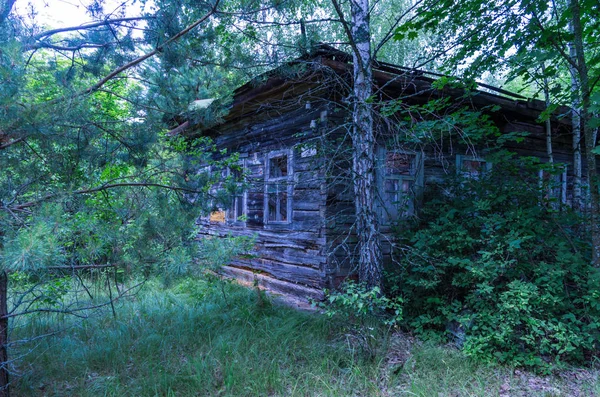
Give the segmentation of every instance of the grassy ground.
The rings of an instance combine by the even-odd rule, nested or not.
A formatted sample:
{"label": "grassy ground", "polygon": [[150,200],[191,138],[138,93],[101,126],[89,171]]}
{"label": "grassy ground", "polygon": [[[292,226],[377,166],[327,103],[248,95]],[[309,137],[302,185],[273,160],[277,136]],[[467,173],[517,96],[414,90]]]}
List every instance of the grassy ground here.
{"label": "grassy ground", "polygon": [[360,344],[340,322],[315,313],[301,312],[269,302],[255,291],[227,283],[223,292],[219,284],[188,280],[168,288],[150,283],[136,296],[118,304],[116,319],[110,312],[82,321],[66,318],[37,318],[18,330],[17,338],[34,332],[38,334],[67,326],[67,331],[12,349],[12,357],[21,357],[16,366],[18,373],[13,379],[13,394],[19,396],[346,396],[542,396],[600,395],[600,387],[597,371],[574,370],[562,376],[540,377],[509,369],[475,363],[451,348],[422,345],[401,334],[378,333],[377,343]]}

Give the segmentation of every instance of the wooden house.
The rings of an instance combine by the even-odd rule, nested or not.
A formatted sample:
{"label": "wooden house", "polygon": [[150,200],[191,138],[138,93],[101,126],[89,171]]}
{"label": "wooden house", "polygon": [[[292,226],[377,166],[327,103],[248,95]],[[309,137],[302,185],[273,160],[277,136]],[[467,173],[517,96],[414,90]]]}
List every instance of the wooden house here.
{"label": "wooden house", "polygon": [[[188,136],[209,135],[225,155],[239,153],[239,162],[229,173],[244,173],[245,180],[211,216],[200,220],[200,238],[208,236],[255,236],[255,248],[249,255],[235,259],[223,269],[226,274],[258,283],[274,291],[310,298],[321,298],[323,289],[332,287],[353,272],[356,236],[353,230],[354,210],[351,176],[351,160],[349,95],[351,91],[352,65],[350,55],[322,45],[314,52],[255,79],[236,90],[228,112],[218,123],[209,124],[186,122],[175,130]],[[466,95],[464,87],[436,86],[436,75],[376,62],[373,75],[377,103],[387,103],[403,107],[402,118],[397,110],[378,108],[381,115],[377,118],[378,161],[377,174],[379,193],[378,203],[385,256],[392,258],[394,253],[392,228],[400,220],[418,212],[419,196],[427,186],[438,182],[446,173],[461,172],[476,175],[490,167],[479,148],[468,144],[468,139],[436,137],[407,137],[407,123],[432,119],[410,106],[427,104],[430,100],[446,100],[448,112],[463,108],[483,112],[500,133],[528,132],[521,143],[507,142],[506,147],[522,154],[546,159],[546,136],[543,124],[536,120],[545,107],[541,101],[531,100],[499,90],[482,90]],[[558,196],[564,202],[570,201],[572,146],[569,122],[552,119],[554,160],[565,164],[564,173],[559,176]],[[210,101],[204,101],[202,107],[210,107]]]}

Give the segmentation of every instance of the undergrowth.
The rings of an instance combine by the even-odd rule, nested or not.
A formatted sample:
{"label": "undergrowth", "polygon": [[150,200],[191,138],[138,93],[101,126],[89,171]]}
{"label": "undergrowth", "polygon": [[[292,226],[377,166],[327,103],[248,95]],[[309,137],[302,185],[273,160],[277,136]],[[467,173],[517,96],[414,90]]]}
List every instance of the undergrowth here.
{"label": "undergrowth", "polygon": [[562,172],[561,168],[536,163],[533,159],[516,159],[504,153],[495,158],[493,170],[476,178],[455,178],[440,187],[421,211],[419,222],[412,228],[401,233],[404,244],[399,266],[395,267],[388,278],[388,290],[403,297],[405,325],[422,338],[444,342],[451,341],[469,355],[491,362],[497,362],[526,367],[545,372],[562,367],[566,363],[591,364],[598,351],[600,319],[600,272],[590,265],[589,237],[583,229],[581,219],[567,208],[560,208],[560,200],[550,194],[555,187],[539,182],[540,169],[551,175]]}
{"label": "undergrowth", "polygon": [[18,330],[23,334],[49,332],[55,329],[70,327],[57,335],[37,340],[32,354],[26,354],[31,345],[24,346],[16,354],[24,354],[15,386],[18,395],[38,395],[41,391],[46,395],[61,396],[184,395],[343,395],[354,389],[364,395],[377,395],[377,362],[366,363],[362,356],[349,353],[343,344],[335,342],[335,326],[328,319],[267,303],[256,291],[216,280],[186,279],[165,290],[160,282],[149,282],[141,292],[118,305],[116,319],[109,312],[81,321],[70,318],[58,318],[45,322],[43,331],[38,320],[33,331],[22,325]]}
{"label": "undergrowth", "polygon": [[[213,278],[199,279],[186,278],[173,283],[166,289],[161,281],[147,282],[140,293],[116,304],[116,318],[109,309],[84,320],[57,315],[47,316],[38,313],[16,329],[11,339],[60,331],[56,334],[15,346],[11,352],[17,360],[12,378],[13,394],[19,396],[284,396],[442,396],[459,395],[464,396],[499,395],[505,384],[516,390],[528,387],[529,379],[519,380],[509,369],[485,365],[467,358],[455,349],[417,343],[412,339],[372,324],[375,350],[371,356],[351,342],[354,335],[343,319],[310,312],[301,312],[272,301],[254,289],[248,289]],[[596,374],[591,374],[585,384],[576,386],[590,395],[599,392]],[[571,390],[573,386],[558,379],[551,382],[560,390]],[[548,394],[531,392],[531,396]]]}

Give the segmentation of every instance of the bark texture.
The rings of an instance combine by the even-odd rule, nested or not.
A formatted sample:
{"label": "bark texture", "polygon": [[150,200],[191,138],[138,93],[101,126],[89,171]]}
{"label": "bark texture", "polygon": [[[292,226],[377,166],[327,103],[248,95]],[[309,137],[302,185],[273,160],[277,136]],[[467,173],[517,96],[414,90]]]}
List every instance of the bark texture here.
{"label": "bark texture", "polygon": [[351,39],[354,44],[353,58],[354,66],[354,79],[353,90],[354,98],[352,140],[353,144],[353,166],[356,221],[359,255],[359,281],[366,283],[367,287],[381,287],[382,281],[382,257],[379,228],[375,205],[376,189],[375,164],[375,138],[373,128],[373,120],[372,105],[369,100],[372,94],[372,78],[369,13],[369,0],[351,0],[352,23],[351,28]]}
{"label": "bark texture", "polygon": [[583,30],[580,5],[578,0],[572,0],[571,5],[573,42],[576,55],[576,63],[580,86],[579,95],[581,99],[581,118],[584,135],[585,145],[585,154],[587,166],[587,173],[589,189],[589,220],[588,222],[592,239],[592,264],[597,267],[600,267],[600,197],[598,174],[597,169],[596,156],[593,152],[596,144],[596,131],[591,125],[591,121],[593,116],[591,110],[591,88],[589,78],[589,72],[585,57],[583,35]]}
{"label": "bark texture", "polygon": [[[548,158],[549,163],[554,163],[553,151],[552,142],[552,127],[549,115],[545,122],[546,140],[546,146]],[[548,109],[551,105],[548,79],[546,76],[546,71],[545,64],[546,63],[542,62],[541,66],[544,77],[543,82],[543,87],[546,109]]]}
{"label": "bark texture", "polygon": [[[573,185],[573,208],[579,211],[583,210],[582,189],[582,165],[581,142],[581,130],[580,107],[581,103],[579,78],[577,68],[569,63],[569,69],[571,77],[571,90],[573,94],[572,106],[572,110],[571,114],[572,118],[573,150],[573,164],[574,168],[573,172],[574,176]],[[577,52],[574,43],[569,43],[569,55],[574,63],[577,64]],[[571,23],[569,27],[572,34],[573,32],[573,24]]]}

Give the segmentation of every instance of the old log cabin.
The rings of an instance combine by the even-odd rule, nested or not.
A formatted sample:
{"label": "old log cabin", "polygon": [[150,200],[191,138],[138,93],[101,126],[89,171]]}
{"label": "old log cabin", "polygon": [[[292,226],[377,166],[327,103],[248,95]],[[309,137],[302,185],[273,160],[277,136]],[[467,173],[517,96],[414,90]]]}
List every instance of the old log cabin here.
{"label": "old log cabin", "polygon": [[[243,175],[243,180],[230,193],[226,202],[216,203],[210,216],[199,220],[200,238],[208,236],[255,236],[255,248],[249,255],[235,259],[223,269],[226,274],[258,283],[274,291],[309,298],[322,298],[322,289],[332,287],[352,273],[356,242],[354,230],[350,140],[351,98],[352,59],[349,55],[327,46],[321,46],[312,53],[256,78],[236,90],[228,112],[218,123],[200,123],[186,122],[175,130],[191,138],[202,135],[212,137],[220,153],[239,154],[237,166],[222,172],[223,178],[236,174]],[[498,89],[467,92],[464,87],[448,84],[442,87],[431,74],[377,62],[374,66],[374,81],[378,166],[376,170],[379,190],[378,199],[384,254],[388,261],[393,261],[394,251],[393,227],[402,226],[398,222],[416,214],[423,192],[440,181],[448,173],[465,173],[474,176],[493,166],[485,157],[485,147],[478,147],[467,126],[451,125],[448,121],[462,110],[475,112],[479,120],[470,122],[484,124],[501,134],[517,133],[523,136],[521,141],[506,140],[503,147],[520,154],[547,160],[545,128],[538,118],[545,107],[543,102],[524,98]],[[566,206],[571,199],[572,171],[572,138],[568,120],[552,117],[552,132],[554,161],[563,165],[564,172],[555,175],[557,200]],[[210,101],[201,101],[199,112],[210,110]]]}

